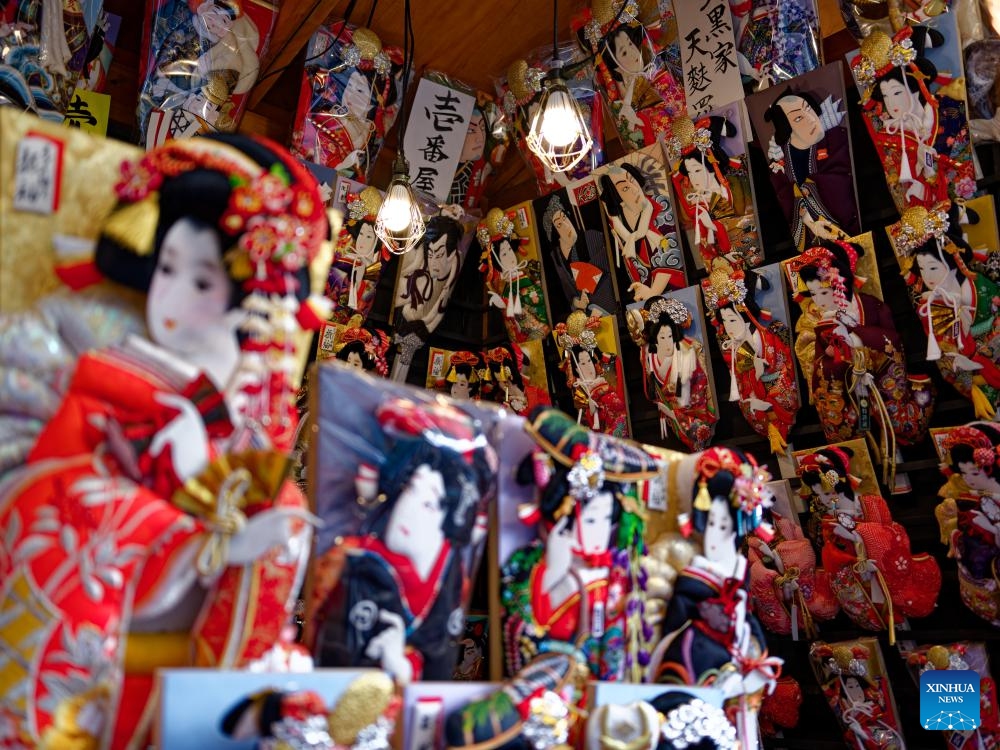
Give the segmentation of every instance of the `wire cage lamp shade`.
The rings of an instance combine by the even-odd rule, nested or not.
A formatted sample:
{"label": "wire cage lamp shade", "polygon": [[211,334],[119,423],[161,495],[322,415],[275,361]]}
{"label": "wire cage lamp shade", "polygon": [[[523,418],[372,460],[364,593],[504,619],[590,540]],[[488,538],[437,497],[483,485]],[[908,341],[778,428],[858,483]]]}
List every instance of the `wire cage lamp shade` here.
{"label": "wire cage lamp shade", "polygon": [[526,141],[529,148],[550,171],[557,173],[569,171],[582,161],[590,152],[593,141],[585,116],[579,104],[570,91],[558,68],[543,82],[544,89],[536,111],[531,121]]}
{"label": "wire cage lamp shade", "polygon": [[394,165],[393,174],[375,222],[375,232],[388,251],[394,254],[403,254],[415,248],[425,231],[425,222],[418,203],[413,194],[408,177],[409,166],[400,152]]}

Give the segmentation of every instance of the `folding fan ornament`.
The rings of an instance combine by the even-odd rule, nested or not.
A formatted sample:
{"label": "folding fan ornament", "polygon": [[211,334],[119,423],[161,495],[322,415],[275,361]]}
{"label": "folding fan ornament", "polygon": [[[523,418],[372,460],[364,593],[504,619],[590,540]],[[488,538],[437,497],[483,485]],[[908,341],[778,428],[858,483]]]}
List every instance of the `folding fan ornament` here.
{"label": "folding fan ornament", "polygon": [[[647,301],[643,308],[628,310],[629,331],[633,340],[640,348],[643,367],[644,390],[648,398],[656,404],[659,414],[661,438],[667,438],[667,425],[691,452],[704,450],[712,439],[718,414],[713,382],[702,342],[688,335],[695,323],[692,310],[678,297],[656,297]],[[690,287],[692,294],[684,295],[698,303],[696,288]],[[696,303],[694,313],[702,317]]]}
{"label": "folding fan ornament", "polygon": [[560,352],[561,366],[577,412],[577,422],[592,430],[617,437],[629,437],[629,428],[624,383],[617,351],[616,322],[612,317],[588,316],[579,310],[570,314],[566,322],[557,324],[553,333]]}
{"label": "folding fan ornament", "polygon": [[739,106],[735,106],[709,114],[694,121],[685,116],[673,120],[665,144],[667,156],[670,164],[678,217],[692,248],[700,257],[709,275],[719,266],[729,272],[760,266],[764,258],[756,223],[748,164],[739,125]]}
{"label": "folding fan ornament", "polygon": [[860,234],[858,199],[854,183],[851,135],[848,125],[842,65],[837,62],[797,78],[786,85],[776,86],[747,98],[746,105],[758,144],[768,163],[770,181],[789,226],[793,243],[800,252],[821,239],[843,239]]}
{"label": "folding fan ornament", "polygon": [[369,186],[356,193],[348,193],[346,198],[347,216],[335,246],[334,257],[325,293],[334,304],[331,321],[338,324],[346,324],[354,315],[359,315],[364,323],[374,301],[376,288],[384,268],[383,253],[380,243],[375,233],[375,221],[383,199],[379,189]]}
{"label": "folding fan ornament", "polygon": [[[830,445],[814,451],[796,453],[797,471],[801,481],[801,491],[818,520],[823,567],[842,609],[858,626],[868,630],[889,630],[889,644],[895,643],[895,625],[906,617],[925,617],[934,610],[941,584],[941,572],[935,559],[926,553],[912,554],[906,530],[893,520],[885,500],[878,494],[871,475],[871,464],[863,441],[857,440],[849,445]],[[865,492],[854,467],[863,468],[874,492]]]}
{"label": "folding fan ornament", "polygon": [[387,132],[392,128],[405,92],[401,91],[403,51],[396,47],[386,47],[372,30],[337,20],[322,26],[312,35],[306,50],[306,59],[292,139],[292,151],[302,159],[331,168],[358,181],[365,182],[381,149]]}
{"label": "folding fan ornament", "polygon": [[592,169],[602,164],[604,158],[603,103],[594,85],[594,69],[575,46],[564,45],[558,48],[558,55],[565,68],[572,66],[572,74],[566,84],[584,114],[593,142],[590,152],[577,166],[565,173],[554,173],[527,147],[526,138],[543,91],[542,82],[552,66],[552,46],[547,46],[511,63],[502,78],[495,79],[496,90],[519,151],[535,175],[540,196],[566,185],[571,180],[586,177]]}
{"label": "folding fan ornament", "polygon": [[143,78],[137,110],[141,144],[148,149],[167,141],[216,131],[231,132],[235,130],[260,69],[260,60],[266,49],[278,15],[278,2],[259,3],[242,0],[151,0],[147,5],[150,20],[149,37],[143,40]]}
{"label": "folding fan ornament", "polygon": [[750,537],[748,555],[750,566],[750,591],[755,603],[755,613],[767,630],[782,635],[791,635],[797,641],[801,632],[808,639],[816,638],[818,627],[815,621],[832,619],[839,612],[839,605],[832,589],[828,572],[818,565],[811,543],[805,536],[796,519],[782,517],[772,511],[773,521],[777,534],[774,540],[766,542],[757,537]]}
{"label": "folding fan ornament", "polygon": [[779,2],[775,0],[743,0],[730,6],[733,16],[740,71],[743,76],[745,89],[758,91],[810,72],[820,66],[822,55],[819,20],[814,0],[794,0],[790,2]]}
{"label": "folding fan ornament", "polygon": [[884,750],[888,748],[904,749],[905,745],[891,684],[878,641],[873,638],[863,638],[855,640],[833,643],[815,642],[810,649],[810,657],[816,678],[827,701],[842,727],[845,741],[849,746],[858,750]]}
{"label": "folding fan ornament", "polygon": [[767,292],[778,305],[783,305],[781,276],[774,265],[756,271],[730,271],[720,264],[702,284],[707,313],[713,322],[729,375],[729,401],[737,401],[746,420],[757,433],[768,438],[772,452],[783,452],[800,403],[786,313],[785,320],[772,316],[772,312],[761,307],[761,301]]}
{"label": "folding fan ornament", "polygon": [[521,416],[528,417],[540,406],[551,406],[551,397],[548,390],[545,356],[541,341],[529,341],[521,344],[511,343],[491,348],[482,352],[483,365],[480,374],[482,397],[503,404]]}
{"label": "folding fan ornament", "polygon": [[613,244],[620,301],[641,303],[672,290],[686,286],[683,252],[677,230],[673,200],[670,194],[670,179],[661,146],[657,143],[630,154],[609,165],[597,169],[591,174],[599,189],[609,236]]}
{"label": "folding fan ornament", "polygon": [[490,304],[503,310],[508,333],[513,341],[537,340],[546,337],[550,331],[541,277],[541,265],[537,258],[529,259],[524,248],[531,242],[530,238],[518,236],[512,214],[493,207],[477,227],[476,237],[481,247],[480,270],[485,276],[486,285],[490,295]]}
{"label": "folding fan ornament", "polygon": [[[918,683],[923,672],[934,670],[972,670],[978,677],[979,703],[979,721],[975,722],[968,715],[959,727],[952,721],[931,724],[925,728],[934,729],[947,727],[953,731],[943,732],[949,750],[987,750],[995,747],[1000,739],[1000,712],[998,708],[997,687],[990,668],[989,655],[983,642],[962,642],[924,646],[904,654],[912,675]],[[951,712],[944,705],[940,717],[946,720]]]}
{"label": "folding fan ornament", "polygon": [[969,199],[977,192],[964,108],[964,79],[957,78],[944,85],[934,64],[925,55],[925,49],[948,42],[936,28],[906,26],[891,37],[883,31],[874,31],[862,42],[860,54],[850,62],[861,93],[861,101],[866,123],[883,163],[891,193],[900,212],[911,206],[931,207],[945,199]]}
{"label": "folding fan ornament", "polygon": [[681,529],[686,535],[696,531],[702,534],[703,555],[696,555],[676,580],[663,625],[666,635],[653,652],[650,668],[650,680],[662,683],[712,687],[722,690],[728,701],[730,717],[745,748],[758,748],[757,713],[763,695],[772,690],[780,673],[783,660],[769,656],[761,625],[750,610],[749,594],[745,587],[748,561],[739,550],[746,534],[773,539],[773,529],[763,518],[773,499],[766,485],[771,476],[750,457],[730,448],[712,447],[700,455],[696,462],[696,483],[691,513],[682,519]]}
{"label": "folding fan ornament", "polygon": [[657,476],[656,460],[638,446],[589,431],[562,412],[552,409],[537,414],[525,427],[538,446],[516,468],[518,484],[535,487],[535,497],[517,509],[521,522],[539,528],[540,540],[515,551],[501,564],[504,646],[508,673],[515,674],[537,654],[548,652],[579,653],[594,679],[640,681],[647,663],[651,630],[644,620],[645,576],[640,573],[640,561],[644,551],[642,505],[636,494],[636,483]]}
{"label": "folding fan ornament", "polygon": [[3,91],[0,100],[23,111],[30,111],[51,122],[60,123],[72,103],[74,92],[85,68],[88,50],[98,31],[96,25],[102,12],[103,0],[84,0],[70,4],[32,0],[13,0],[0,9],[0,80]]}
{"label": "folding fan ornament", "polygon": [[993,422],[973,422],[967,425],[934,430],[934,440],[942,461],[941,470],[948,480],[938,493],[943,499],[935,510],[940,529],[942,543],[948,546],[948,555],[958,561],[959,591],[963,603],[972,611],[995,626],[1000,625],[1000,585],[996,582],[1000,571],[1000,455],[1000,428]]}
{"label": "folding fan ornament", "polygon": [[627,150],[639,149],[656,143],[659,133],[665,130],[673,118],[683,115],[686,111],[685,92],[678,61],[680,52],[671,5],[641,0],[594,0],[571,22],[582,47],[594,57],[595,78],[612,113],[623,144]]}
{"label": "folding fan ornament", "polygon": [[972,402],[977,418],[992,418],[1000,404],[1000,295],[1000,287],[985,274],[972,270],[973,250],[963,238],[960,226],[952,226],[950,215],[957,218],[958,208],[945,202],[930,209],[919,206],[910,207],[903,212],[900,222],[887,229],[920,320],[928,337],[927,360],[936,362],[943,377]]}
{"label": "folding fan ornament", "polygon": [[391,378],[399,382],[405,381],[414,355],[426,342],[442,320],[453,293],[472,238],[472,218],[457,206],[449,205],[427,220],[425,232],[414,249],[401,257],[395,291],[391,320],[396,354],[393,362]]}
{"label": "folding fan ornament", "polygon": [[783,263],[802,313],[796,326],[796,352],[828,441],[845,440],[878,430],[879,461],[883,464],[886,482],[892,484],[897,445],[917,444],[925,436],[936,396],[927,376],[907,373],[905,353],[888,305],[878,297],[877,281],[866,286],[867,279],[859,275],[859,261],[867,252],[861,243],[837,241],[810,248],[803,254]]}

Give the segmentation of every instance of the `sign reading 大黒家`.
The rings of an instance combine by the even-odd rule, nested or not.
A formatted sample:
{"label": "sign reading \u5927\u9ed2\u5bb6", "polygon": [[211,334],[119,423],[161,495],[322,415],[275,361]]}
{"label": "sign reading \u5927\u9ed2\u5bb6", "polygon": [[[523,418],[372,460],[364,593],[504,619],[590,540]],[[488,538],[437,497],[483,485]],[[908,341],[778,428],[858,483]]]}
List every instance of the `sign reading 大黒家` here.
{"label": "sign reading \u5927\u9ed2\u5bb6", "polygon": [[727,0],[685,0],[674,5],[677,22],[688,114],[693,120],[709,111],[741,100],[744,96],[738,62],[732,18]]}

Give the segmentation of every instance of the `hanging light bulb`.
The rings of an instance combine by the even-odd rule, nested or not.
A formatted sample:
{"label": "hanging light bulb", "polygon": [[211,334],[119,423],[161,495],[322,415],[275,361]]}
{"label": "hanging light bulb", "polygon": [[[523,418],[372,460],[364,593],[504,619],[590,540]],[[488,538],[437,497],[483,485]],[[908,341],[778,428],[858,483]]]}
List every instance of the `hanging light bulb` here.
{"label": "hanging light bulb", "polygon": [[557,32],[558,24],[558,0],[553,1],[553,41],[552,52],[553,68],[543,83],[543,92],[531,121],[526,140],[529,149],[554,173],[566,172],[579,164],[590,151],[593,142],[586,120],[578,102],[571,93],[561,72],[562,62],[558,56]]}
{"label": "hanging light bulb", "polygon": [[425,224],[420,208],[412,192],[408,178],[409,166],[401,149],[394,163],[392,177],[375,222],[375,233],[389,251],[395,254],[403,254],[413,249],[424,234]]}

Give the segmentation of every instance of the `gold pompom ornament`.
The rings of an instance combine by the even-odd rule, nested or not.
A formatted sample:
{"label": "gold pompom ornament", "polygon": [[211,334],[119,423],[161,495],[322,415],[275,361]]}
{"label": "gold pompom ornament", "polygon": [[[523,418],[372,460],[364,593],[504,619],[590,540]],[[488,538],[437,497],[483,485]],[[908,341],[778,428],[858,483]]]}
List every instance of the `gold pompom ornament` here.
{"label": "gold pompom ornament", "polygon": [[573,338],[578,339],[587,328],[587,324],[589,319],[585,312],[578,310],[571,313],[566,320],[566,331]]}
{"label": "gold pompom ornament", "polygon": [[883,31],[875,30],[862,41],[860,48],[860,53],[863,58],[867,58],[871,63],[876,71],[889,64],[890,60],[889,57],[893,42],[891,37]]}
{"label": "gold pompom ornament", "polygon": [[328,720],[331,737],[338,746],[352,746],[361,730],[376,723],[379,717],[383,715],[392,700],[395,688],[392,679],[382,672],[374,672],[362,676],[351,682],[329,715]]}
{"label": "gold pompom ornament", "polygon": [[680,149],[683,150],[689,147],[693,143],[696,129],[694,121],[688,117],[680,117],[673,121],[671,125],[672,136],[675,138]]}
{"label": "gold pompom ornament", "polygon": [[833,648],[833,658],[840,669],[844,671],[848,671],[854,658],[853,650],[850,647],[841,645]]}
{"label": "gold pompom ornament", "polygon": [[101,231],[105,236],[139,256],[152,254],[159,217],[158,193],[153,192],[140,201],[120,204],[108,218]]}
{"label": "gold pompom ornament", "polygon": [[943,670],[949,668],[950,662],[950,654],[947,648],[941,645],[937,645],[930,648],[927,652],[927,658],[929,663],[933,665],[935,669]]}
{"label": "gold pompom ornament", "polygon": [[489,210],[483,221],[491,236],[495,236],[504,234],[505,226],[509,220],[502,209],[494,207]]}
{"label": "gold pompom ornament", "polygon": [[367,216],[376,217],[382,205],[382,196],[378,189],[372,186],[368,186],[361,191],[358,195],[358,199],[364,207]]}
{"label": "gold pompom ornament", "polygon": [[917,236],[921,236],[926,233],[926,227],[928,223],[928,211],[926,207],[922,206],[913,206],[906,209],[901,216],[900,224],[902,229],[910,231]]}
{"label": "gold pompom ornament", "polygon": [[363,27],[357,29],[353,35],[353,43],[357,48],[361,56],[361,59],[371,61],[382,51],[382,42],[376,33],[369,29]]}
{"label": "gold pompom ornament", "polygon": [[529,67],[527,61],[522,58],[513,62],[509,67],[507,73],[508,88],[518,102],[522,102],[530,99],[534,96],[535,92],[528,79],[528,71]]}

